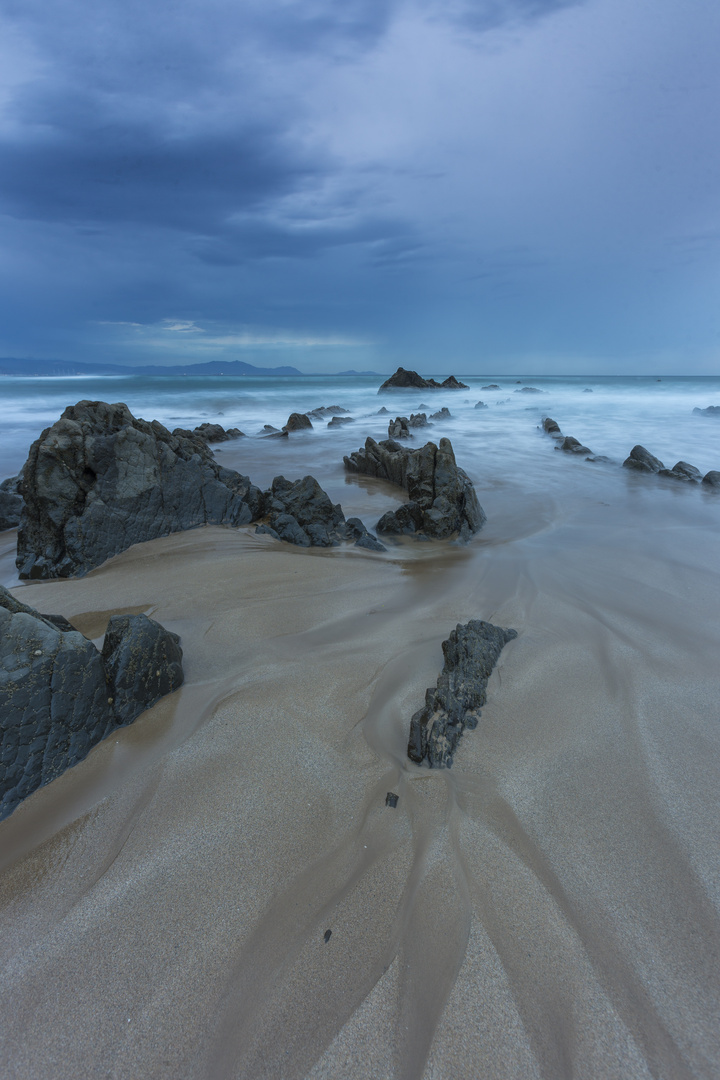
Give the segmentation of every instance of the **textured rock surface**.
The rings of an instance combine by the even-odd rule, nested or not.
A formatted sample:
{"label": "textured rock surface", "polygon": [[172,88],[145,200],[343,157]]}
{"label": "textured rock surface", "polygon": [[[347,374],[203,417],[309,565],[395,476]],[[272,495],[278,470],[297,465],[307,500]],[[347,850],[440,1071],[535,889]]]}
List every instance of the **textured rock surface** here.
{"label": "textured rock surface", "polygon": [[447,407],[442,407],[441,409],[430,415],[429,419],[433,421],[440,421],[452,419],[450,411]]}
{"label": "textured rock surface", "polygon": [[18,534],[17,566],[21,578],[50,578],[82,574],[134,544],[206,523],[242,525],[258,516],[260,493],[245,476],[219,466],[203,438],[173,435],[159,423],[135,419],[124,404],[83,401],[65,410],[62,417],[33,444],[23,472],[25,501]]}
{"label": "textured rock surface", "polygon": [[566,452],[577,454],[591,454],[592,452],[589,448],[580,443],[580,441],[571,436],[565,436],[562,441],[558,444],[558,448]]}
{"label": "textured rock surface", "polygon": [[441,439],[438,447],[431,441],[416,450],[408,449],[390,439],[379,443],[369,437],[363,448],[344,458],[346,470],[387,480],[407,489],[410,501],[383,516],[377,524],[377,532],[391,534],[420,534],[435,538],[446,538],[456,533],[466,539],[480,529],[486,518],[470,480],[463,470],[457,466],[450,440]]}
{"label": "textured rock surface", "polygon": [[720,471],[712,470],[703,476],[702,483],[708,487],[713,488],[720,488]]}
{"label": "textured rock surface", "polygon": [[327,425],[328,428],[336,428],[341,427],[349,423],[354,422],[354,418],[350,416],[334,415]]}
{"label": "textured rock surface", "polygon": [[[134,719],[161,696],[182,684],[181,652],[177,636],[143,616],[117,616],[110,665],[93,644],[60,617],[42,615],[18,601],[0,585],[0,818],[5,817],[27,796],[85,757],[92,747],[114,729]],[[138,637],[137,626],[142,625],[142,637]]]}
{"label": "textured rock surface", "polygon": [[468,389],[467,385],[460,382],[452,375],[440,383],[433,379],[425,379],[416,372],[399,367],[394,374],[381,385],[378,392],[396,389]]}
{"label": "textured rock surface", "polygon": [[651,454],[642,445],[638,444],[631,451],[629,456],[623,463],[624,467],[643,472],[657,473],[664,468],[663,463]]}
{"label": "textured rock surface", "polygon": [[560,428],[557,422],[553,419],[547,416],[543,421],[542,425],[544,432],[551,434],[560,434]]}
{"label": "textured rock surface", "polygon": [[0,532],[15,527],[19,525],[23,501],[20,487],[22,476],[18,475],[6,479],[0,483]]}
{"label": "textured rock surface", "polygon": [[466,624],[459,625],[442,644],[444,665],[435,687],[427,689],[425,706],[412,716],[408,752],[410,759],[418,763],[426,761],[430,767],[450,767],[460,739],[466,728],[474,729],[477,725],[481,707],[485,704],[488,679],[505,644],[517,636],[516,630],[501,628],[485,621],[473,620]]}

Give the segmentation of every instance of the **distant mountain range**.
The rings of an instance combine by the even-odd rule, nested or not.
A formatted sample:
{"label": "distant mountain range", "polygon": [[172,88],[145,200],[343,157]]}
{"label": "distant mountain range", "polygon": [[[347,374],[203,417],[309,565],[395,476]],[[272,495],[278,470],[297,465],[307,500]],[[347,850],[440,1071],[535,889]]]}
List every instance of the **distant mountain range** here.
{"label": "distant mountain range", "polygon": [[[174,376],[193,375],[255,376],[262,377],[305,377],[305,373],[291,366],[263,368],[241,361],[215,361],[185,365],[127,365],[96,363],[82,363],[70,361],[33,359],[0,358],[0,375],[13,376],[33,376],[118,375]],[[351,370],[337,373],[342,376],[381,376],[371,371],[358,372]]]}

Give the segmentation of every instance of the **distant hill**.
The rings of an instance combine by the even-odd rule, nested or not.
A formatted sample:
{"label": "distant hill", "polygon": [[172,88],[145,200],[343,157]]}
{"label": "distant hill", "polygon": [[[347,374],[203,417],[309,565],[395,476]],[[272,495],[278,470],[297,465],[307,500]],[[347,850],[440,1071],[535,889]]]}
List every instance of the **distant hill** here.
{"label": "distant hill", "polygon": [[384,377],[383,375],[374,371],[363,371],[347,370],[345,371],[337,372],[337,376],[370,376],[380,378]]}
{"label": "distant hill", "polygon": [[161,366],[155,365],[127,365],[96,363],[82,363],[70,361],[5,358],[0,358],[0,375],[29,376],[116,375],[145,375],[149,376],[208,375],[276,377],[303,377],[304,373],[293,367],[283,366],[272,368],[262,368],[240,361],[212,361],[198,364]]}

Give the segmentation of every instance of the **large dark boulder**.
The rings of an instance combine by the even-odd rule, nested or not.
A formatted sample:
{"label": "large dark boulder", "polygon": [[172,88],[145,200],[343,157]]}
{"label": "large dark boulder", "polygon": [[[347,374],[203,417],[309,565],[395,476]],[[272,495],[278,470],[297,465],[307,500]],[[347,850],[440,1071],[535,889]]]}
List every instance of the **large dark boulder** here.
{"label": "large dark boulder", "polygon": [[84,758],[92,747],[119,726],[129,723],[161,696],[182,685],[181,651],[176,636],[145,616],[121,616],[111,620],[111,642],[102,652],[60,616],[44,616],[19,601],[0,585],[0,819],[10,814],[21,800]]}
{"label": "large dark boulder", "polygon": [[433,379],[425,379],[416,372],[399,367],[394,374],[381,385],[378,392],[400,389],[468,389],[467,385],[460,382],[452,374],[441,383]]}
{"label": "large dark boulder", "polygon": [[243,525],[258,517],[261,495],[248,478],[218,465],[204,438],[173,435],[158,422],[134,418],[125,404],[83,401],[66,409],[60,420],[46,430],[32,446],[23,473],[24,504],[18,535],[17,565],[21,579],[52,578],[83,574],[134,544],[207,523]]}
{"label": "large dark boulder", "polygon": [[308,415],[295,412],[290,414],[287,422],[282,429],[285,431],[293,431],[307,429],[312,429],[313,425]]}
{"label": "large dark boulder", "polygon": [[384,515],[377,524],[378,532],[389,534],[417,534],[439,539],[458,534],[465,540],[480,529],[486,518],[469,477],[456,463],[451,443],[448,439],[441,439],[438,446],[431,442],[415,450],[403,447],[392,439],[379,443],[368,437],[364,447],[344,458],[345,468],[349,471],[387,480],[402,487],[408,492],[409,502]]}
{"label": "large dark boulder", "polygon": [[14,528],[19,525],[23,501],[21,490],[22,473],[17,476],[8,478],[0,482],[0,531]]}
{"label": "large dark boulder", "polygon": [[629,455],[623,462],[623,466],[627,468],[642,472],[651,473],[657,473],[665,467],[662,462],[651,454],[641,444],[634,446]]}
{"label": "large dark boulder", "polygon": [[418,763],[426,761],[430,767],[451,767],[458,744],[466,728],[474,729],[477,725],[481,707],[485,704],[488,679],[504,645],[518,635],[514,629],[505,629],[484,621],[474,620],[458,626],[442,644],[445,663],[434,688],[427,688],[425,706],[412,716],[408,748],[409,758]]}
{"label": "large dark boulder", "polygon": [[710,488],[716,489],[720,489],[720,471],[715,470],[711,470],[703,476],[702,484]]}
{"label": "large dark boulder", "polygon": [[560,428],[557,422],[553,419],[549,417],[545,417],[542,424],[543,430],[547,433],[557,435],[561,434]]}
{"label": "large dark boulder", "polygon": [[556,448],[557,448],[566,452],[576,454],[591,454],[592,452],[589,448],[585,446],[578,440],[571,436],[565,436]]}

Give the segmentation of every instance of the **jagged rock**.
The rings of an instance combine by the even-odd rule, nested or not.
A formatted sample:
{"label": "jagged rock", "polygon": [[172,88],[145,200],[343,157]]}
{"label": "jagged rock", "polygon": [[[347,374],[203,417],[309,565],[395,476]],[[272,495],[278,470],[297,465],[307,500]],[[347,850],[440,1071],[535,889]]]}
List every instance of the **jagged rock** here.
{"label": "jagged rock", "polygon": [[[41,615],[0,586],[0,818],[6,817],[27,796],[84,758],[92,747],[119,726],[130,722],[161,696],[182,684],[181,652],[177,637],[144,616],[115,617],[115,649],[108,648],[110,664],[92,643],[60,617]],[[142,641],[131,627],[125,632],[116,619],[144,620]],[[172,643],[167,661],[163,642]],[[115,662],[124,655],[125,663]]]}
{"label": "jagged rock", "polygon": [[206,523],[242,525],[258,517],[260,494],[247,477],[219,466],[203,438],[175,436],[155,420],[151,423],[133,417],[125,404],[83,401],[66,409],[59,421],[44,431],[31,448],[23,473],[24,504],[18,533],[17,564],[21,579],[35,579],[82,575],[131,545]]}
{"label": "jagged rock", "polygon": [[474,408],[477,409],[484,409],[489,407],[488,405],[481,400],[475,404]]}
{"label": "jagged rock", "polygon": [[670,469],[660,469],[658,474],[667,477],[680,480],[685,482],[696,483],[702,481],[702,474],[697,468],[690,464],[683,461],[679,461]]}
{"label": "jagged rock", "polygon": [[631,451],[629,456],[623,463],[624,467],[644,472],[656,473],[665,467],[662,462],[647,451],[642,445],[638,444]]}
{"label": "jagged rock", "polygon": [[7,478],[0,483],[0,531],[11,529],[19,525],[23,502],[20,485],[22,480],[22,473],[14,477]]}
{"label": "jagged rock", "polygon": [[442,646],[445,661],[435,688],[427,688],[425,706],[412,716],[408,748],[409,758],[418,763],[426,760],[430,767],[451,767],[458,744],[466,727],[474,730],[479,720],[481,707],[485,704],[488,679],[504,645],[518,636],[514,629],[505,629],[484,621],[473,620],[463,625],[459,624]]}
{"label": "jagged rock", "polygon": [[429,426],[426,413],[422,412],[417,414],[411,414],[408,420],[408,427],[425,427]]}
{"label": "jagged rock", "polygon": [[451,419],[451,413],[447,407],[442,407],[441,409],[430,415],[429,419],[433,421],[442,421]]}
{"label": "jagged rock", "polygon": [[555,434],[561,434],[560,428],[556,421],[551,418],[547,417],[543,420],[542,428],[546,433]]}
{"label": "jagged rock", "polygon": [[287,422],[283,427],[283,431],[292,431],[306,429],[312,429],[313,425],[308,415],[296,413],[291,413]]}
{"label": "jagged rock", "polygon": [[500,390],[501,388],[499,385],[495,384],[491,384],[480,387],[483,390]]}
{"label": "jagged rock", "polygon": [[[312,475],[293,482],[279,476],[274,478],[270,490],[263,495],[268,521],[263,523],[279,538],[299,546],[334,546],[346,538],[345,519],[340,504],[332,504],[329,497]],[[268,528],[262,526],[256,531],[267,532]]]}
{"label": "jagged rock", "polygon": [[262,428],[258,433],[259,435],[276,434],[282,434],[282,432],[277,428],[270,424],[265,424]]}
{"label": "jagged rock", "polygon": [[378,411],[377,415],[385,415],[389,413],[389,410],[384,406],[382,406]]}
{"label": "jagged rock", "polygon": [[720,405],[712,405],[705,408],[696,407],[692,409],[693,414],[698,414],[706,416],[711,416],[720,417]]}
{"label": "jagged rock", "polygon": [[464,540],[480,529],[486,518],[469,477],[457,466],[450,440],[441,438],[438,446],[431,442],[416,450],[409,449],[392,440],[379,443],[369,437],[363,448],[344,458],[346,470],[387,480],[406,489],[411,500],[383,516],[375,527],[379,533],[417,535],[446,539],[457,532]]}
{"label": "jagged rock", "polygon": [[571,436],[566,436],[563,440],[556,448],[570,453],[579,454],[591,454],[592,452],[589,448],[580,443],[578,440]]}
{"label": "jagged rock", "polygon": [[711,470],[703,476],[702,484],[712,488],[720,488],[720,471]]}
{"label": "jagged rock", "polygon": [[335,415],[327,424],[327,428],[334,428],[341,427],[350,422],[354,422],[354,418],[350,416]]}
{"label": "jagged rock", "polygon": [[[276,439],[289,438],[289,434],[288,430],[279,430],[275,429],[266,434],[262,435],[261,438],[272,439]],[[270,426],[267,424],[266,428]]]}
{"label": "jagged rock", "polygon": [[381,385],[378,392],[396,389],[467,389],[466,384],[461,383],[452,375],[448,377],[441,383],[431,378],[426,380],[416,372],[399,367],[395,373]]}
{"label": "jagged rock", "polygon": [[395,420],[390,422],[388,426],[388,435],[389,439],[411,438],[408,418],[404,417],[396,417]]}

